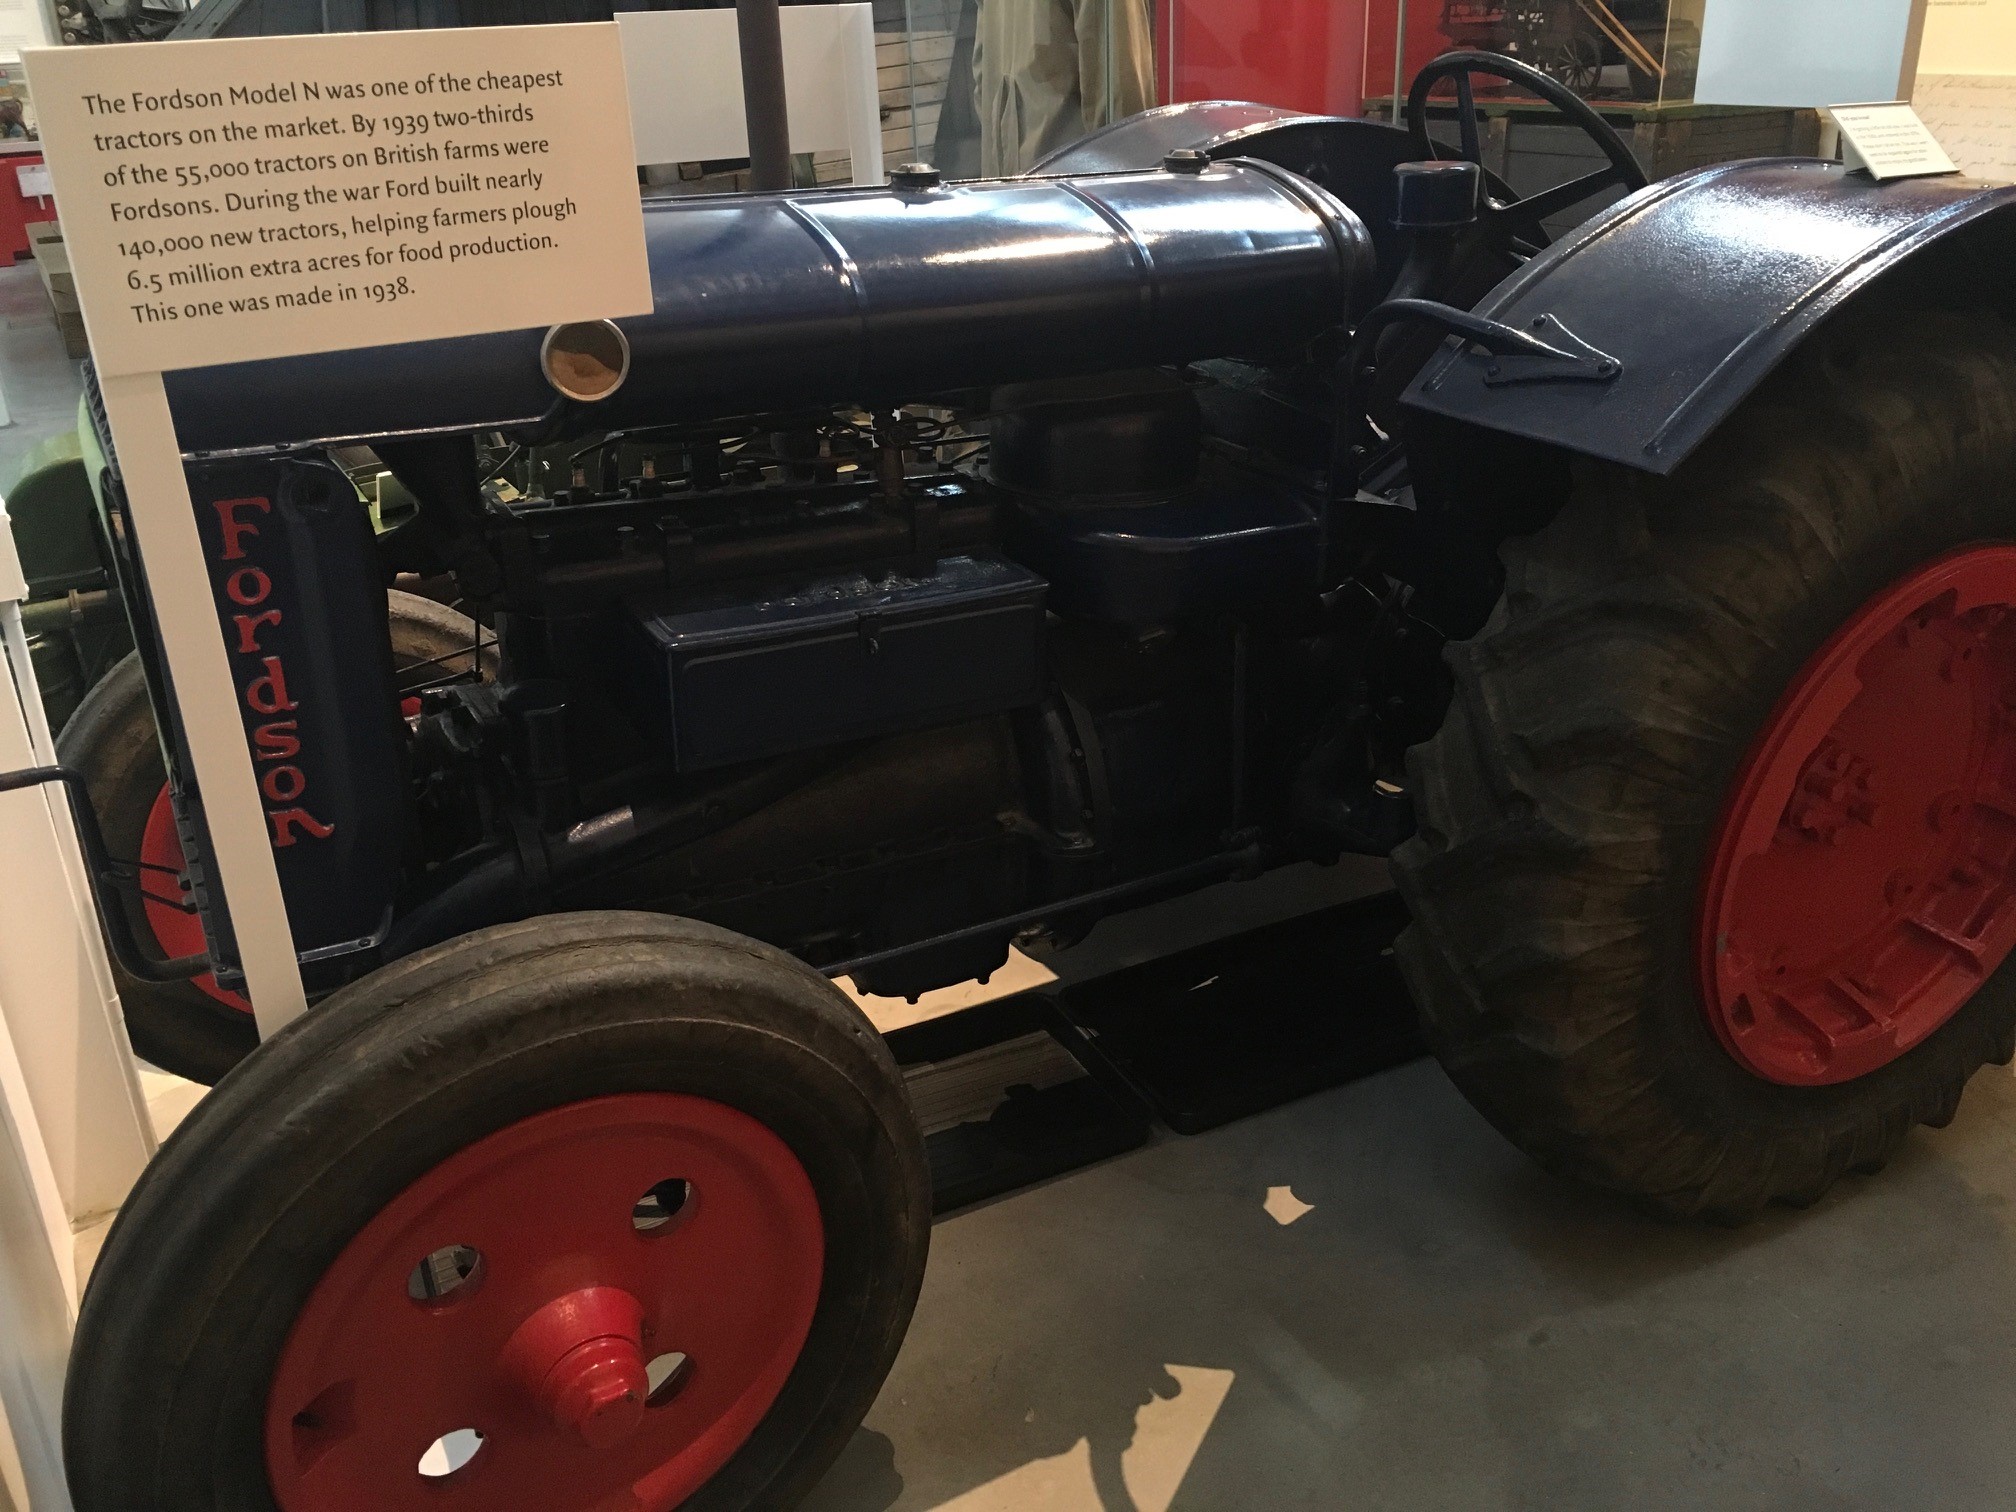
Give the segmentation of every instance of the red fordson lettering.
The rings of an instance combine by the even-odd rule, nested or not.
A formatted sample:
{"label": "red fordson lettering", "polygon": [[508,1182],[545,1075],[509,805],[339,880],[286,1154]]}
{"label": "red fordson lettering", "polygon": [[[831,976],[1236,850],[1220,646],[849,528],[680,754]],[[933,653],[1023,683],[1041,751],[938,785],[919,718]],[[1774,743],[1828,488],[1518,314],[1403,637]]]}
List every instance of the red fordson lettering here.
{"label": "red fordson lettering", "polygon": [[[283,657],[262,644],[262,633],[285,622],[281,608],[265,606],[273,587],[269,574],[249,561],[228,573],[223,584],[226,598],[243,612],[230,614],[237,656],[258,658],[253,676],[239,675],[238,688],[245,707],[257,716],[290,714],[299,707],[289,693]],[[251,728],[252,757],[259,767],[259,783],[275,849],[293,846],[302,835],[322,840],[334,833],[334,825],[321,821],[299,803],[309,787],[306,772],[292,760],[303,750],[297,719],[268,717]],[[271,501],[264,496],[214,500],[222,546],[220,562],[246,561],[246,542],[260,536],[260,521],[271,514]]]}

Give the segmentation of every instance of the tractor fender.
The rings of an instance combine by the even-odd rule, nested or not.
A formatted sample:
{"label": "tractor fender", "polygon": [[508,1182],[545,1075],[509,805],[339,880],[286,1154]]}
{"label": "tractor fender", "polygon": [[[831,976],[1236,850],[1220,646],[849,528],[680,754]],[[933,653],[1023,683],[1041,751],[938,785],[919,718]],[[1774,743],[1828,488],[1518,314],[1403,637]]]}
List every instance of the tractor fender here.
{"label": "tractor fender", "polygon": [[[1525,331],[1557,323],[1622,366],[1608,381],[1493,381],[1493,358],[1451,342],[1426,364],[1402,398],[1414,409],[1658,474],[1671,473],[1827,317],[1940,248],[1960,252],[1996,230],[2010,230],[2016,188],[1955,176],[1876,182],[1865,174],[1812,159],[1760,159],[1712,167],[1652,185],[1602,213],[1536,256],[1481,301],[1476,312]],[[2003,291],[1985,271],[1967,293],[1976,305],[1994,302]]]}

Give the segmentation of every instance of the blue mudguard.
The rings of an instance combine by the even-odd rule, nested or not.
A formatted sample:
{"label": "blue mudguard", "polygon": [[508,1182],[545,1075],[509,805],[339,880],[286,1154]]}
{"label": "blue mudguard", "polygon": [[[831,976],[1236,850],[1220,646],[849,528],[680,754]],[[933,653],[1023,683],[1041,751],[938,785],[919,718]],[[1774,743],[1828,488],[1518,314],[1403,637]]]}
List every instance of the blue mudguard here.
{"label": "blue mudguard", "polygon": [[[1820,323],[1875,287],[1925,264],[1926,253],[2016,232],[2016,188],[1952,176],[1876,183],[1863,173],[1808,159],[1768,159],[1717,166],[1654,185],[1604,212],[1524,265],[1479,304],[1478,312],[1525,331],[1548,316],[1623,364],[1614,382],[1493,382],[1489,355],[1450,343],[1424,367],[1403,400],[1419,410],[1664,475],[1678,466]],[[2006,295],[2007,275],[1978,289],[1933,291],[1986,306]]]}

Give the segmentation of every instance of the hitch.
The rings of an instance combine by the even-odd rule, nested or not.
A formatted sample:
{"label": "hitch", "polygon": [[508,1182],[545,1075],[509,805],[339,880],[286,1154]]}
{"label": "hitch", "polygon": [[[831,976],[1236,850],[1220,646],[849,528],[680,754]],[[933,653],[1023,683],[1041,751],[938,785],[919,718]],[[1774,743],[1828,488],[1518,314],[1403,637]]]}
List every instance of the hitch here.
{"label": "hitch", "polygon": [[165,983],[187,980],[211,971],[214,964],[207,953],[170,959],[157,956],[143,947],[134,931],[122,899],[113,891],[113,883],[140,882],[142,863],[116,860],[109,855],[101,827],[81,772],[60,765],[35,767],[0,773],[0,794],[53,783],[62,784],[84,856],[95,908],[112,956],[130,976],[146,982]]}

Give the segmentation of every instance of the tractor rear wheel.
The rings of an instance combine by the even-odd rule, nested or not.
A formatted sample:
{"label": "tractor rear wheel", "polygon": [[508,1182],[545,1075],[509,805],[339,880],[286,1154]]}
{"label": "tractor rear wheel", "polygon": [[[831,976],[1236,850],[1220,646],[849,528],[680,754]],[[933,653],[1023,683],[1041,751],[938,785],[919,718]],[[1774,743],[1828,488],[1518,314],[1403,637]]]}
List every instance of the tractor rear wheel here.
{"label": "tractor rear wheel", "polygon": [[1421,829],[1394,858],[1414,920],[1398,949],[1436,1052],[1456,1083],[1498,1128],[1547,1167],[1683,1213],[1737,1221],[1772,1201],[1811,1202],[1846,1171],[1879,1168],[1916,1124],[1945,1125],[1973,1071],[2016,1050],[2016,673],[2016,335],[1992,316],[1864,320],[1815,341],[1669,480],[1591,464],[1552,524],[1503,548],[1507,584],[1485,629],[1449,650],[1456,691],[1444,728],[1409,758]]}
{"label": "tractor rear wheel", "polygon": [[[205,948],[200,920],[184,910],[179,876],[183,858],[147,689],[137,653],[128,653],[92,689],[58,736],[59,760],[83,771],[113,857],[145,862],[142,882],[124,899],[138,936],[169,958],[199,953]],[[220,986],[207,975],[192,982],[146,983],[127,974],[112,965],[131,1043],[139,1057],[166,1071],[205,1084],[214,1084],[259,1042],[248,1001]],[[424,663],[428,680],[466,669],[478,629],[473,620],[432,600],[393,590],[387,599],[396,666],[419,669]]]}
{"label": "tractor rear wheel", "polygon": [[789,1507],[816,1481],[862,1420],[893,1360],[919,1290],[930,1230],[929,1172],[901,1077],[879,1035],[831,983],[783,953],[727,931],[658,914],[561,914],[484,930],[413,955],[347,987],[258,1049],[197,1108],[151,1163],[112,1228],[79,1316],[63,1417],[68,1475],[78,1512],[455,1512],[670,1512]]}

